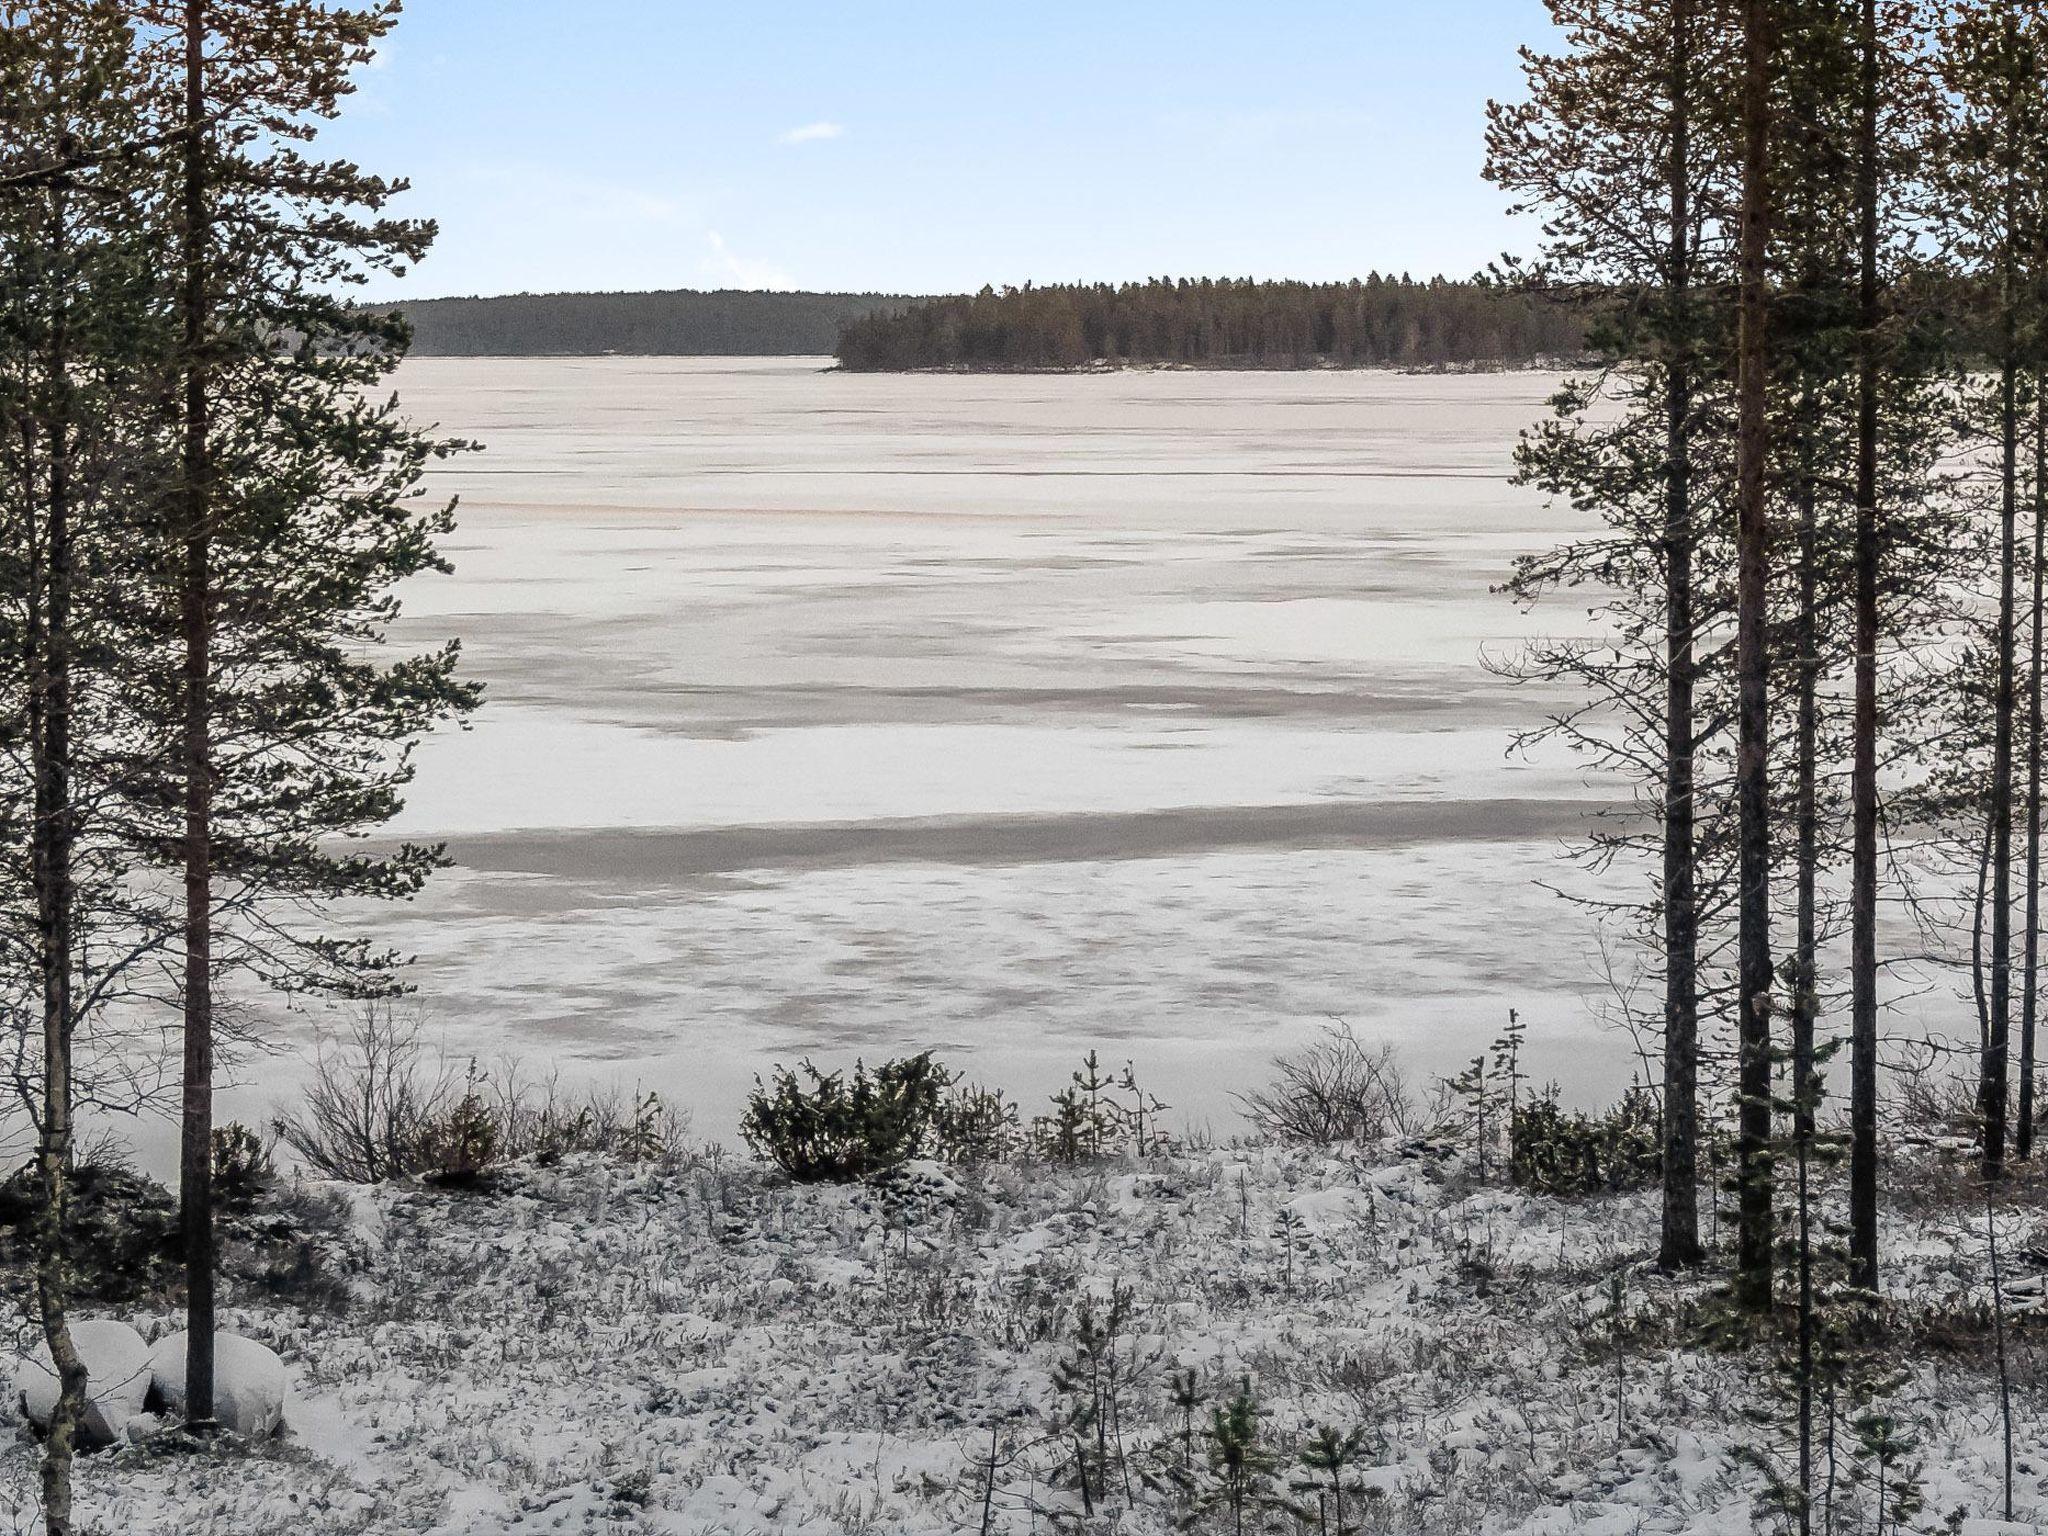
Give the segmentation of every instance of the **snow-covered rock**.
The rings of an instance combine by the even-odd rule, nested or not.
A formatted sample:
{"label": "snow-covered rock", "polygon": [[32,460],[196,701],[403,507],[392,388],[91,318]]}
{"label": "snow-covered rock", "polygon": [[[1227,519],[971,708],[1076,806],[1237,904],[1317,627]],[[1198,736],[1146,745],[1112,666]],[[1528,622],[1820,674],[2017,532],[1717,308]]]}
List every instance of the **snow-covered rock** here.
{"label": "snow-covered rock", "polygon": [[[88,1372],[88,1405],[78,1430],[79,1445],[90,1448],[111,1445],[120,1439],[128,1420],[142,1412],[150,1383],[150,1349],[141,1334],[127,1323],[109,1319],[88,1319],[71,1323],[72,1340]],[[38,1428],[47,1428],[59,1398],[60,1386],[47,1341],[39,1341],[30,1355],[20,1362],[14,1379],[23,1415]]]}
{"label": "snow-covered rock", "polygon": [[[238,1335],[218,1331],[215,1335],[215,1420],[228,1430],[253,1440],[276,1434],[282,1422],[286,1386],[285,1369],[281,1358],[264,1344]],[[183,1415],[186,1398],[187,1333],[168,1334],[149,1352],[149,1365],[157,1396],[173,1414]]]}

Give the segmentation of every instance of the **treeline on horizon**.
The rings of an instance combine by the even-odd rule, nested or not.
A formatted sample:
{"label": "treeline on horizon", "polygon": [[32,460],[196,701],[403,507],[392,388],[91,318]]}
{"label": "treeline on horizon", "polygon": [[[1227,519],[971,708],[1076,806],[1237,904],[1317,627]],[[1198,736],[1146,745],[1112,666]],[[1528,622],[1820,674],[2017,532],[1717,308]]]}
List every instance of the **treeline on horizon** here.
{"label": "treeline on horizon", "polygon": [[835,349],[842,327],[875,311],[912,302],[892,295],[741,290],[518,294],[498,297],[455,297],[403,302],[395,307],[413,327],[412,356],[587,356],[611,353],[654,356],[733,356],[828,355]]}
{"label": "treeline on horizon", "polygon": [[840,366],[855,371],[960,368],[1002,370],[1054,369],[1118,363],[1260,368],[1514,366],[1579,356],[1585,352],[1585,321],[1575,308],[1487,283],[1372,274],[1363,279],[1328,283],[1239,279],[1152,279],[1145,282],[984,288],[977,295],[930,298],[899,308],[881,307],[849,320],[837,341]]}

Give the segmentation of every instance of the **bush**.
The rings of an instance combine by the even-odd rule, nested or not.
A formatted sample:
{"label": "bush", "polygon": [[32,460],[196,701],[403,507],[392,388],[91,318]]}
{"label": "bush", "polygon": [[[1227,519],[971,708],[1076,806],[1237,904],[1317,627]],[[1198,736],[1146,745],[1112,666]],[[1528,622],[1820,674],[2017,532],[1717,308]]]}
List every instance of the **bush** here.
{"label": "bush", "polygon": [[1554,1084],[1542,1094],[1514,1108],[1510,1144],[1510,1178],[1516,1186],[1538,1193],[1576,1195],[1641,1189],[1657,1182],[1661,1173],[1661,1119],[1653,1096],[1643,1088],[1631,1088],[1616,1105],[1596,1117],[1562,1110]]}
{"label": "bush", "polygon": [[1001,1090],[972,1085],[956,1089],[943,1099],[933,1119],[933,1151],[945,1163],[973,1167],[1002,1161],[1020,1153],[1025,1143],[1017,1105],[1006,1098]]}
{"label": "bush", "polygon": [[[170,1293],[179,1278],[183,1243],[177,1200],[165,1187],[103,1150],[72,1169],[65,1244],[70,1265],[70,1300],[77,1305],[124,1305]],[[38,1165],[31,1162],[0,1183],[0,1281],[12,1296],[17,1278],[26,1297],[36,1253],[35,1232],[42,1210],[42,1185]]]}
{"label": "bush", "polygon": [[1245,1115],[1260,1135],[1283,1143],[1323,1145],[1344,1141],[1373,1142],[1391,1135],[1410,1135],[1418,1130],[1416,1108],[1405,1076],[1389,1044],[1368,1049],[1348,1024],[1339,1021],[1327,1026],[1320,1037],[1295,1053],[1274,1059],[1275,1082],[1237,1097]]}
{"label": "bush", "polygon": [[346,1040],[336,1049],[323,1039],[317,1047],[313,1076],[300,1111],[275,1119],[274,1130],[309,1166],[323,1175],[355,1183],[375,1183],[415,1173],[418,1149],[429,1126],[443,1115],[453,1086],[446,1064],[428,1056],[418,1023],[399,1019],[388,1007],[370,1005],[359,1016]]}
{"label": "bush", "polygon": [[303,1107],[274,1121],[275,1132],[317,1173],[348,1182],[369,1183],[417,1176],[460,1187],[481,1184],[494,1166],[528,1157],[545,1164],[579,1151],[638,1163],[670,1157],[680,1151],[687,1125],[654,1093],[629,1097],[616,1090],[597,1090],[570,1097],[553,1077],[529,1083],[510,1059],[488,1069],[472,1060],[460,1077],[422,1041],[419,1027],[378,1006],[363,1013],[339,1048],[322,1041]]}
{"label": "bush", "polygon": [[237,1121],[212,1130],[212,1188],[216,1208],[242,1213],[251,1210],[273,1186],[276,1176],[270,1149],[253,1129]]}
{"label": "bush", "polygon": [[500,1157],[499,1123],[478,1091],[478,1078],[473,1068],[466,1091],[448,1112],[429,1121],[420,1130],[412,1155],[413,1171],[433,1181],[456,1187],[473,1187],[482,1182]]}
{"label": "bush", "polygon": [[1168,1106],[1138,1084],[1133,1062],[1113,1077],[1104,1073],[1098,1052],[1091,1049],[1071,1077],[1069,1086],[1051,1096],[1052,1112],[1032,1119],[1027,1140],[1028,1151],[1043,1160],[1072,1166],[1113,1156],[1125,1151],[1137,1157],[1155,1156],[1171,1147],[1162,1120]]}
{"label": "bush", "polygon": [[925,1151],[953,1077],[926,1052],[883,1063],[871,1072],[858,1062],[850,1079],[842,1073],[822,1073],[807,1059],[800,1064],[809,1086],[786,1068],[777,1067],[768,1086],[757,1080],[740,1128],[753,1152],[771,1161],[799,1182],[853,1182],[891,1169]]}

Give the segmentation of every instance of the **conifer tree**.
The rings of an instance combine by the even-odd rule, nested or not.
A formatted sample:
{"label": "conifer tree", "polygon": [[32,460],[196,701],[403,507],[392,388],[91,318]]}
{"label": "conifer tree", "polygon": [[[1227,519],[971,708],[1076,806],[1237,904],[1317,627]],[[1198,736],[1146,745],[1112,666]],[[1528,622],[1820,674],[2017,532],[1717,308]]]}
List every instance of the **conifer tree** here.
{"label": "conifer tree", "polygon": [[1881,554],[1877,508],[1880,308],[1879,235],[1881,180],[1879,117],[1886,62],[1879,30],[1877,0],[1858,0],[1855,175],[1857,238],[1856,434],[1855,495],[1851,928],[1850,1253],[1854,1282],[1873,1292],[1877,1287],[1877,966],[1876,933],[1878,850],[1877,738],[1880,724],[1877,683],[1878,600]]}
{"label": "conifer tree", "polygon": [[2048,184],[2048,18],[2016,0],[1981,0],[1950,12],[1940,38],[1943,79],[1953,105],[1943,138],[1936,186],[1949,250],[1963,277],[1988,295],[1985,337],[1992,373],[1987,389],[1967,370],[1961,387],[1996,458],[1989,501],[1995,509],[1997,586],[1989,647],[1991,680],[1990,745],[1982,791],[1988,940],[1978,1103],[1984,1175],[1995,1180],[2003,1174],[2008,1131],[2013,944],[2012,840],[2016,795],[2018,522],[2025,397],[2040,325],[2039,305],[2025,278]]}
{"label": "conifer tree", "polygon": [[1773,186],[1779,8],[1772,0],[1742,0],[1739,17],[1743,53],[1738,140],[1741,168],[1737,273],[1737,657],[1738,951],[1736,980],[1739,1047],[1737,1300],[1747,1311],[1767,1311],[1772,1299],[1772,1227],[1770,1021],[1773,1007],[1770,914],[1769,677],[1767,639],[1770,423],[1769,252],[1775,208]]}
{"label": "conifer tree", "polygon": [[[1725,269],[1726,174],[1712,126],[1730,66],[1724,38],[1695,0],[1551,0],[1550,13],[1567,46],[1556,55],[1523,50],[1528,99],[1489,107],[1487,176],[1544,219],[1544,254],[1535,269],[1513,275],[1555,298],[1590,300],[1596,313],[1588,337],[1610,368],[1558,396],[1553,420],[1526,437],[1518,456],[1521,480],[1602,511],[1606,534],[1520,563],[1508,591],[1527,602],[1550,590],[1594,582],[1617,592],[1606,613],[1616,644],[1540,646],[1522,665],[1523,676],[1572,677],[1589,687],[1591,710],[1557,717],[1548,730],[1639,780],[1656,817],[1660,881],[1653,917],[1663,970],[1663,1220],[1659,1262],[1672,1269],[1698,1263],[1698,1043],[1701,1011],[1702,783],[1701,639],[1726,617],[1704,554],[1716,481],[1711,451],[1720,394],[1710,371],[1715,331],[1726,322],[1713,290]],[[1595,858],[1611,853],[1616,843],[1595,835]]]}
{"label": "conifer tree", "polygon": [[456,647],[387,661],[376,651],[398,609],[391,589],[407,576],[445,567],[433,541],[451,526],[452,508],[418,501],[424,466],[453,447],[420,434],[374,391],[404,350],[402,321],[348,304],[336,289],[417,259],[433,229],[381,212],[402,186],[303,150],[397,18],[396,3],[352,11],[303,0],[174,0],[142,7],[155,36],[164,115],[181,130],[165,169],[177,260],[165,286],[180,336],[167,364],[176,388],[179,462],[150,543],[161,606],[158,659],[141,697],[165,771],[138,798],[138,835],[181,868],[184,888],[183,992],[185,1060],[180,1179],[188,1280],[188,1418],[203,1425],[212,1415],[211,1116],[216,976],[232,968],[283,988],[368,992],[387,986],[395,957],[294,924],[294,914],[345,896],[407,897],[442,860],[438,849],[408,845],[382,855],[336,850],[332,838],[358,836],[396,811],[418,733],[469,708],[476,692],[455,677]]}
{"label": "conifer tree", "polygon": [[9,1014],[38,1022],[16,1059],[37,1061],[39,1072],[15,1079],[37,1134],[36,1308],[61,1388],[45,1442],[41,1502],[48,1531],[71,1530],[70,1459],[88,1380],[68,1330],[70,1185],[76,1111],[89,1099],[129,1107],[92,1053],[88,1027],[161,930],[127,880],[129,861],[109,829],[109,808],[123,787],[127,748],[120,663],[135,647],[126,510],[150,480],[150,379],[142,366],[150,328],[145,191],[133,151],[144,135],[127,9],[104,0],[0,7],[0,491],[0,951]]}

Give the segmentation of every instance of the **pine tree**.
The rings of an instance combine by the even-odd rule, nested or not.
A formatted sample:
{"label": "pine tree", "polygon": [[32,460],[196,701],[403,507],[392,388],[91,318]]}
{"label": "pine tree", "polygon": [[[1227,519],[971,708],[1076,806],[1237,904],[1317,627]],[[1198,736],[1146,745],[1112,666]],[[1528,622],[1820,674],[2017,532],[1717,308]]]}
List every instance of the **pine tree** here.
{"label": "pine tree", "polygon": [[178,864],[184,878],[184,1083],[181,1168],[190,1330],[187,1414],[202,1425],[212,1414],[211,1100],[217,974],[237,968],[279,987],[365,993],[388,987],[394,957],[292,925],[291,914],[346,896],[407,897],[441,861],[440,850],[409,845],[382,855],[335,851],[327,839],[358,834],[392,815],[410,774],[409,745],[424,728],[467,710],[476,692],[455,677],[456,648],[384,662],[374,655],[398,609],[391,589],[407,576],[445,567],[433,541],[451,526],[451,508],[416,503],[423,468],[450,447],[420,434],[373,392],[404,350],[404,325],[389,314],[350,306],[336,290],[417,259],[433,230],[380,212],[399,185],[303,151],[396,19],[395,3],[344,11],[300,0],[180,0],[141,8],[154,33],[162,116],[180,130],[164,174],[177,260],[165,288],[180,333],[166,365],[176,390],[179,463],[149,548],[164,620],[142,702],[167,771],[138,796],[137,837]]}
{"label": "pine tree", "polygon": [[1984,1173],[1989,1180],[2003,1176],[2007,1137],[2013,944],[2012,839],[2016,795],[2018,511],[2024,394],[2030,374],[2029,351],[2040,324],[2038,303],[2024,278],[2041,215],[2044,175],[2048,175],[2048,19],[2012,0],[1984,0],[1951,11],[1941,35],[1942,76],[1953,106],[1943,139],[1937,188],[1950,254],[1966,277],[1978,280],[1989,295],[1987,338],[1993,375],[1989,389],[1978,388],[1967,374],[1962,388],[1973,400],[1983,435],[1994,448],[1998,586],[1990,640],[1991,698],[1989,759],[1983,790],[1988,941],[1978,1102]]}
{"label": "pine tree", "polygon": [[110,658],[127,655],[134,639],[122,519],[150,462],[148,380],[135,363],[146,347],[150,320],[136,148],[144,139],[125,7],[93,0],[0,8],[0,392],[0,838],[0,944],[10,1016],[37,1021],[16,1059],[40,1069],[15,1079],[37,1134],[36,1309],[61,1387],[45,1443],[41,1505],[49,1532],[72,1530],[71,1457],[87,1381],[69,1332],[69,1204],[76,1108],[112,1086],[90,1060],[106,997],[162,932],[127,881],[128,862],[106,828],[107,805],[123,786],[125,736]]}
{"label": "pine tree", "polygon": [[[1523,441],[1520,478],[1603,512],[1610,534],[1520,564],[1508,591],[1528,602],[1547,590],[1593,581],[1619,592],[1606,614],[1619,637],[1614,647],[1543,646],[1525,662],[1522,675],[1579,678],[1595,698],[1589,713],[1560,716],[1551,732],[1640,779],[1657,813],[1661,876],[1655,915],[1664,975],[1664,1199],[1660,1262],[1675,1269],[1702,1259],[1698,1217],[1698,1040],[1700,1023],[1701,635],[1722,617],[1702,569],[1715,400],[1706,362],[1724,315],[1711,296],[1725,258],[1716,233],[1728,188],[1708,127],[1729,68],[1725,39],[1693,0],[1638,0],[1630,5],[1551,0],[1551,18],[1570,46],[1557,56],[1523,50],[1527,100],[1489,106],[1487,175],[1545,221],[1545,253],[1534,271],[1514,274],[1540,291],[1597,305],[1589,340],[1607,358],[1630,366],[1559,395],[1553,420]],[[1620,403],[1620,423],[1597,427],[1599,413]],[[1595,836],[1593,857],[1609,856],[1618,843]],[[1620,716],[1624,742],[1616,747],[1607,714]]]}
{"label": "pine tree", "polygon": [[1739,11],[1743,54],[1740,121],[1741,195],[1739,216],[1737,378],[1737,650],[1738,954],[1736,983],[1740,1058],[1738,1126],[1738,1249],[1735,1294],[1746,1311],[1765,1312],[1772,1301],[1772,1175],[1770,1148],[1770,1021],[1773,1008],[1770,915],[1769,676],[1766,643],[1768,584],[1770,418],[1769,251],[1774,215],[1773,158],[1779,17],[1773,0],[1744,0]]}

